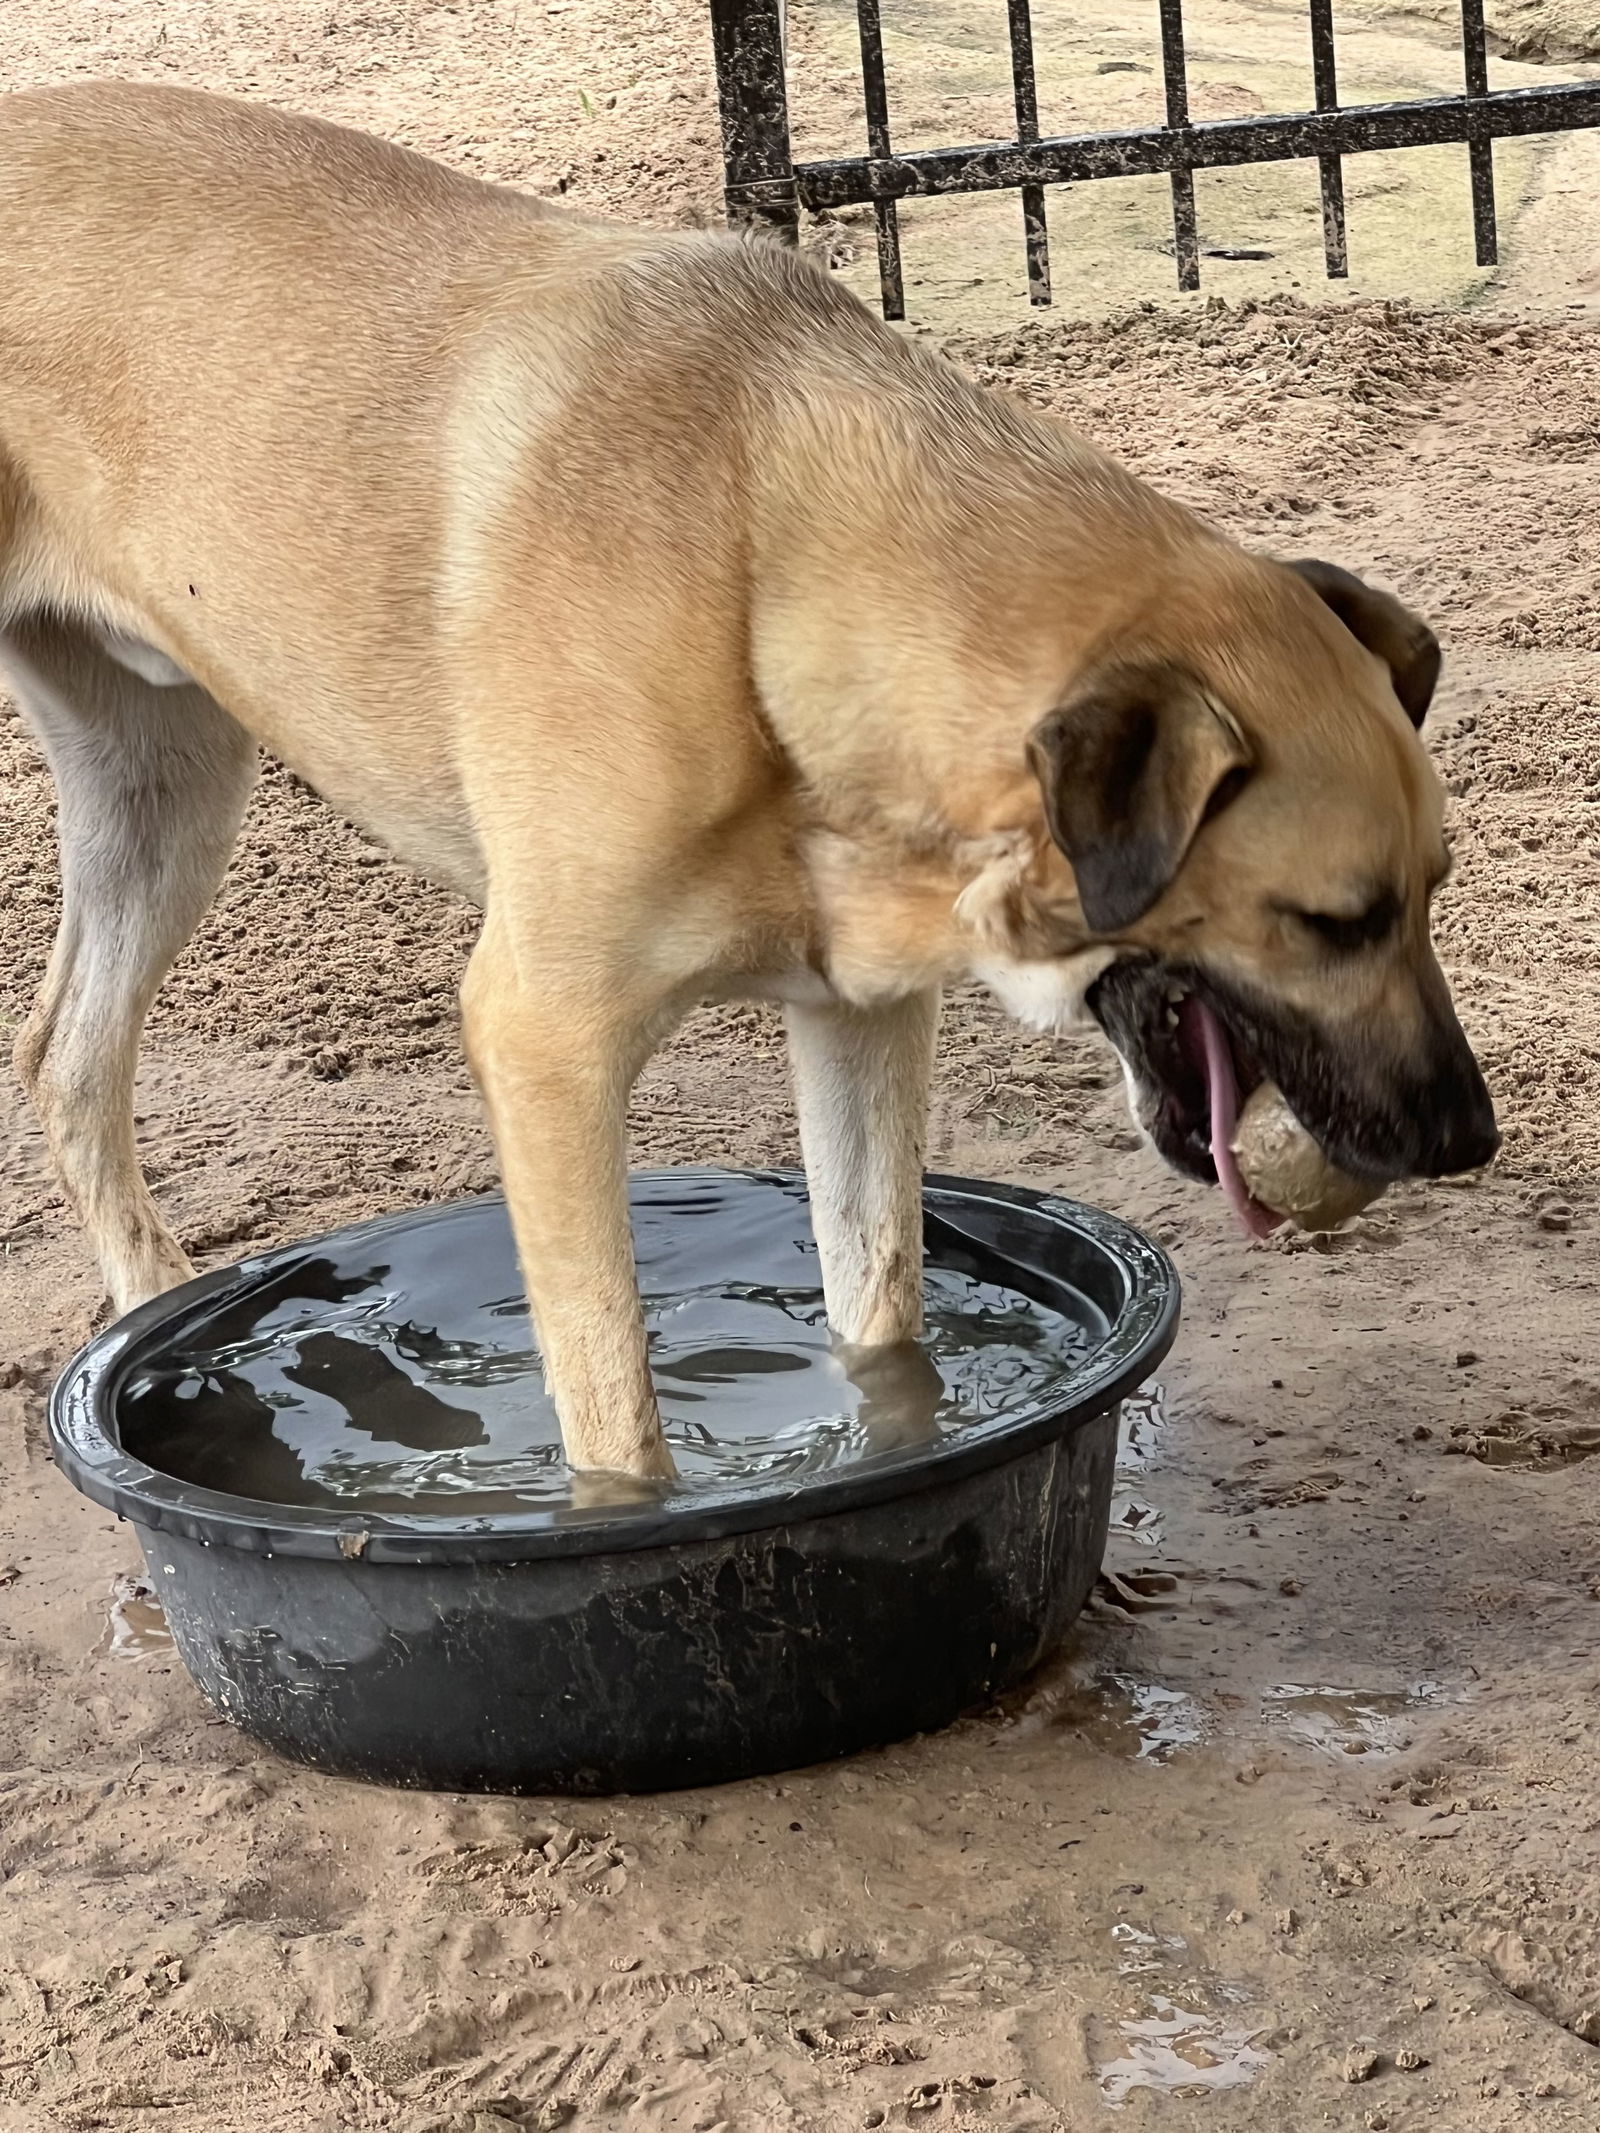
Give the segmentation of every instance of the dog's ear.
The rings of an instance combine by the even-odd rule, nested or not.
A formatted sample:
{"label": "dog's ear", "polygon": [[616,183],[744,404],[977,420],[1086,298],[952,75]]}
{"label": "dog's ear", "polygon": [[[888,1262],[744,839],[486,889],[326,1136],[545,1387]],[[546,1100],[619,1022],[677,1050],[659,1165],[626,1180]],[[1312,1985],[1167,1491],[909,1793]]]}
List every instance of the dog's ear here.
{"label": "dog's ear", "polygon": [[1231,799],[1250,771],[1251,753],[1237,726],[1191,676],[1167,664],[1149,664],[1104,672],[1040,723],[1028,739],[1029,762],[1041,787],[1050,835],[1072,865],[1084,920],[1097,933],[1114,933],[1142,918],[1173,881],[1200,826]]}
{"label": "dog's ear", "polygon": [[1438,641],[1429,626],[1392,595],[1372,587],[1356,575],[1325,561],[1305,559],[1287,565],[1308,583],[1365,648],[1384,661],[1390,670],[1397,699],[1415,727],[1420,728],[1435,692],[1443,659]]}

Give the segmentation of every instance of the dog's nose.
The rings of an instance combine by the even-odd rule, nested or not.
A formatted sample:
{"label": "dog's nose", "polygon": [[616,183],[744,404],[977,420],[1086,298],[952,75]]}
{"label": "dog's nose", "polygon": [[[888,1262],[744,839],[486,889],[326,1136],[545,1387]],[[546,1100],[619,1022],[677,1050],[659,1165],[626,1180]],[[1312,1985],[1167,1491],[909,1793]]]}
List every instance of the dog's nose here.
{"label": "dog's nose", "polygon": [[1501,1139],[1490,1094],[1476,1061],[1463,1044],[1464,1059],[1453,1061],[1450,1068],[1435,1079],[1427,1105],[1431,1116],[1422,1119],[1423,1158],[1417,1174],[1432,1177],[1448,1176],[1483,1167],[1499,1149]]}

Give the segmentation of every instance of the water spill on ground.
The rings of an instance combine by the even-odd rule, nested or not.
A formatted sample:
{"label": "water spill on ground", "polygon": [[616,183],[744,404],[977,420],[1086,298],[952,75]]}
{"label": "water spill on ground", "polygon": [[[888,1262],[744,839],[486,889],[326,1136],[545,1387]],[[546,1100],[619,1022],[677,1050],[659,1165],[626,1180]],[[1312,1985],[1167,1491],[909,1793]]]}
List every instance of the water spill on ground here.
{"label": "water spill on ground", "polygon": [[1147,1974],[1158,1971],[1186,1952],[1187,1944],[1180,1935],[1163,1934],[1123,1921],[1111,1927],[1111,1937],[1118,1951],[1118,1974],[1124,1976]]}
{"label": "water spill on ground", "polygon": [[173,1651],[171,1633],[151,1587],[139,1576],[126,1572],[112,1581],[107,1612],[107,1624],[96,1647],[96,1654],[122,1660],[141,1660]]}
{"label": "water spill on ground", "polygon": [[1206,1714],[1197,1700],[1184,1692],[1159,1684],[1114,1674],[1105,1684],[1108,1715],[1125,1742],[1131,1731],[1136,1760],[1161,1764],[1168,1762],[1177,1750],[1199,1744],[1210,1730]]}
{"label": "water spill on ground", "polygon": [[1164,1995],[1151,1993],[1147,2012],[1121,2020],[1116,2026],[1121,2040],[1117,2056],[1102,2061],[1096,2072],[1100,2091],[1107,2104],[1118,2109],[1138,2090],[1151,2090],[1177,2096],[1195,2096],[1249,2086],[1270,2062],[1271,2055],[1258,2042],[1264,2030],[1221,2014],[1186,2009]]}
{"label": "water spill on ground", "polygon": [[1165,1520],[1162,1510],[1150,1500],[1143,1481],[1157,1457],[1167,1425],[1162,1387],[1154,1384],[1123,1400],[1110,1531],[1113,1536],[1120,1536],[1152,1550],[1160,1551]]}
{"label": "water spill on ground", "polygon": [[1286,1735],[1298,1744],[1334,1756],[1382,1756],[1398,1752],[1409,1743],[1409,1720],[1420,1710],[1446,1699],[1443,1684],[1424,1680],[1403,1691],[1377,1692],[1310,1684],[1284,1683],[1268,1688],[1263,1695],[1263,1719],[1271,1735]]}
{"label": "water spill on ground", "polygon": [[[401,1225],[307,1254],[187,1324],[167,1346],[142,1353],[121,1394],[123,1443],[152,1465],[202,1486],[277,1502],[379,1512],[464,1516],[562,1506],[571,1492],[503,1212],[477,1208],[444,1225]],[[1010,1263],[947,1223],[930,1223],[925,1338],[891,1350],[843,1350],[829,1335],[803,1188],[793,1179],[690,1172],[633,1181],[635,1243],[657,1390],[683,1487],[715,1487],[749,1475],[791,1480],[1051,1407],[1106,1329],[1086,1299],[1080,1322],[1008,1285]]]}
{"label": "water spill on ground", "polygon": [[1194,1697],[1156,1682],[1113,1671],[1085,1679],[1079,1674],[1035,1687],[1012,1731],[1020,1741],[1054,1729],[1066,1731],[1113,1753],[1151,1764],[1166,1764],[1176,1752],[1202,1742],[1212,1730],[1208,1712]]}
{"label": "water spill on ground", "polygon": [[1371,1691],[1302,1683],[1278,1683],[1258,1692],[1259,1699],[1219,1694],[1216,1707],[1183,1689],[1121,1671],[1084,1672],[1080,1667],[1037,1682],[1013,1726],[1011,1736],[1022,1742],[1048,1731],[1065,1731],[1109,1752],[1149,1765],[1166,1766],[1178,1753],[1208,1743],[1290,1746],[1319,1756],[1384,1758],[1411,1745],[1414,1722],[1423,1714],[1455,1700],[1460,1693],[1429,1679],[1395,1691]]}
{"label": "water spill on ground", "polygon": [[1166,1976],[1169,1990],[1141,1986],[1142,1997],[1103,2036],[1096,2076],[1102,2097],[1112,2108],[1120,2108],[1136,2090],[1150,2090],[1179,2095],[1195,2095],[1248,2086],[1272,2057],[1260,2042],[1268,2025],[1246,2019],[1239,2012],[1254,1996],[1246,1986],[1216,1977],[1191,1963],[1189,1945],[1183,1936],[1122,1919],[1111,1928],[1120,1979]]}

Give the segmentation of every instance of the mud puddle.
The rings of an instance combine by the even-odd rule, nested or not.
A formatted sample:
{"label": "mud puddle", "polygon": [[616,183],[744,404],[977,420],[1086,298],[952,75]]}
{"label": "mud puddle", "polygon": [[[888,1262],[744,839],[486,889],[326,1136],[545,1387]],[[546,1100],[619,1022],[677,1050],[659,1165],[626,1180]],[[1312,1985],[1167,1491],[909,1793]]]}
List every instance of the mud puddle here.
{"label": "mud puddle", "polygon": [[136,1662],[173,1652],[171,1632],[151,1586],[137,1574],[125,1573],[112,1580],[106,1611],[106,1624],[95,1647],[95,1655]]}

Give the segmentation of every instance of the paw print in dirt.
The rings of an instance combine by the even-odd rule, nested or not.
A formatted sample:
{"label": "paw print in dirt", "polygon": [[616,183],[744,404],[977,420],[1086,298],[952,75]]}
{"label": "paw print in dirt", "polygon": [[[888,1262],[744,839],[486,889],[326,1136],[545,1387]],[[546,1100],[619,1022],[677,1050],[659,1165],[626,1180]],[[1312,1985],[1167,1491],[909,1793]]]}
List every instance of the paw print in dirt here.
{"label": "paw print in dirt", "polygon": [[451,1891],[460,1910],[553,1915],[584,1899],[619,1894],[629,1878],[623,1852],[609,1832],[591,1836],[559,1822],[533,1827],[523,1838],[465,1844],[421,1860],[416,1871],[442,1891]]}
{"label": "paw print in dirt", "polygon": [[1508,1409],[1484,1424],[1462,1423],[1453,1426],[1444,1452],[1469,1456],[1487,1466],[1547,1470],[1567,1467],[1600,1453],[1600,1397],[1592,1387],[1584,1386],[1587,1397]]}

